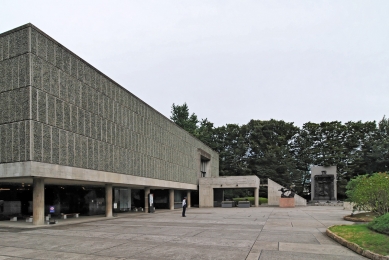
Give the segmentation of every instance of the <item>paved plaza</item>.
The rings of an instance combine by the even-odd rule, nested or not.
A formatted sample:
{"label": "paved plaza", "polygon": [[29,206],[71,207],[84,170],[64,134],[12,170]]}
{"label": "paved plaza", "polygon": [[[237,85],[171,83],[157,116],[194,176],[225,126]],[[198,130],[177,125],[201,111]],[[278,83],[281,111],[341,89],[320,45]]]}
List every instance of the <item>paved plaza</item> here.
{"label": "paved plaza", "polygon": [[[12,223],[5,221],[0,221],[0,259],[140,259],[156,259],[160,260],[185,259],[216,259],[251,260],[258,259],[262,260],[273,259],[354,259],[366,259],[333,241],[325,235],[326,228],[335,224],[352,224],[341,219],[350,212],[340,207],[318,206],[298,207],[290,209],[263,206],[256,208],[194,208],[188,209],[186,218],[181,217],[181,210],[160,210],[153,214],[137,213],[122,214],[117,217],[106,219],[102,217],[96,217],[62,220],[59,224],[35,228],[29,223]],[[76,223],[81,221],[89,221],[82,223]]]}

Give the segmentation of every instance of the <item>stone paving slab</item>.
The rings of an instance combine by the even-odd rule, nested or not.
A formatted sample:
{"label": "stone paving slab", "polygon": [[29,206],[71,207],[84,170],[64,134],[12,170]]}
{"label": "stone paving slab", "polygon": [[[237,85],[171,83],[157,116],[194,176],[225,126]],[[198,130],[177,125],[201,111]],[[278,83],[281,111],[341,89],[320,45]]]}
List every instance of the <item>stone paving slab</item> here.
{"label": "stone paving slab", "polygon": [[108,256],[120,258],[129,258],[142,259],[138,257],[140,256],[144,253],[155,248],[159,248],[164,245],[164,242],[160,241],[161,242],[155,242],[151,244],[149,242],[145,241],[131,241],[131,242],[102,250],[100,250],[94,253],[94,255],[103,256]]}
{"label": "stone paving slab", "polygon": [[[311,232],[315,232],[319,229],[312,227],[304,227],[282,226],[270,225],[266,225],[263,227],[263,231],[287,231],[291,232],[300,231]],[[331,226],[330,224],[329,226]]]}
{"label": "stone paving slab", "polygon": [[279,242],[277,241],[263,241],[257,240],[254,244],[250,252],[251,253],[258,253],[260,254],[262,250],[274,250],[278,251],[279,249]]}
{"label": "stone paving slab", "polygon": [[312,227],[317,228],[324,227],[324,224],[315,220],[316,221],[304,220],[292,220],[291,223],[293,227]]}
{"label": "stone paving slab", "polygon": [[17,247],[1,247],[0,250],[2,256],[5,257],[20,257],[27,256],[37,251],[38,250],[32,249],[28,249]]}
{"label": "stone paving slab", "polygon": [[121,214],[117,217],[108,219],[100,217],[80,217],[81,220],[65,221],[58,225],[48,225],[40,227],[33,227],[27,222],[25,227],[22,223],[11,224],[0,221],[0,259],[106,259],[110,260],[125,259],[139,260],[152,259],[164,260],[179,259],[229,259],[233,260],[284,259],[366,259],[336,243],[324,234],[327,227],[336,224],[353,224],[342,220],[343,216],[351,213],[339,207],[307,207],[289,209],[282,209],[277,207],[239,208],[209,208],[203,209],[193,208],[187,211],[187,218],[182,218],[180,210],[168,211],[170,210],[158,211],[154,214]]}
{"label": "stone paving slab", "polygon": [[345,247],[339,247],[336,245],[321,245],[313,246],[308,244],[294,243],[286,243],[280,242],[279,245],[279,251],[297,252],[304,253],[318,254],[325,255],[334,255],[351,256],[355,256],[355,253],[353,251],[349,250]]}
{"label": "stone paving slab", "polygon": [[338,245],[338,243],[332,239],[328,237],[325,233],[326,232],[319,232],[317,233],[312,233],[318,241],[321,244],[328,245],[326,244],[334,245]]}
{"label": "stone paving slab", "polygon": [[1,254],[8,255],[8,257],[18,257],[18,259],[51,259],[49,260],[56,259],[83,259],[90,260],[96,259],[98,260],[100,259],[115,260],[119,258],[106,257],[102,257],[94,255],[89,255],[73,253],[62,252],[46,250],[26,249],[21,249],[14,247],[8,247],[1,250]]}
{"label": "stone paving slab", "polygon": [[214,238],[204,237],[194,236],[196,237],[187,237],[181,238],[179,237],[169,241],[169,242],[174,243],[181,244],[184,246],[187,244],[191,244],[207,246],[207,245],[212,246],[220,246],[233,247],[251,249],[251,248],[253,244],[252,240],[230,239],[226,239],[222,238],[215,240]]}
{"label": "stone paving slab", "polygon": [[233,231],[229,230],[206,230],[197,235],[199,237],[206,237],[216,239],[224,238],[231,239],[242,239],[255,240],[258,236],[260,230],[256,230],[252,231],[242,230],[238,232]]}
{"label": "stone paving slab", "polygon": [[260,255],[259,260],[281,260],[285,259],[290,260],[340,260],[356,260],[363,259],[367,259],[359,255],[350,256],[338,255],[330,255],[326,254],[322,255],[318,254],[303,253],[297,252],[288,252],[264,250]]}
{"label": "stone paving slab", "polygon": [[[283,242],[294,242],[304,244],[319,244],[318,240],[313,235],[309,233],[303,234],[291,234],[286,232],[282,233],[275,232],[277,233],[269,232],[264,232],[266,231],[262,232],[261,233],[258,238],[257,241]],[[316,246],[312,245],[310,246],[314,247]]]}
{"label": "stone paving slab", "polygon": [[151,259],[170,260],[194,259],[221,260],[229,260],[246,259],[247,254],[247,250],[227,247],[217,246],[200,246],[188,244],[184,246],[177,246],[174,244],[168,244],[150,249],[142,253],[142,255],[133,256],[137,259],[147,260]]}

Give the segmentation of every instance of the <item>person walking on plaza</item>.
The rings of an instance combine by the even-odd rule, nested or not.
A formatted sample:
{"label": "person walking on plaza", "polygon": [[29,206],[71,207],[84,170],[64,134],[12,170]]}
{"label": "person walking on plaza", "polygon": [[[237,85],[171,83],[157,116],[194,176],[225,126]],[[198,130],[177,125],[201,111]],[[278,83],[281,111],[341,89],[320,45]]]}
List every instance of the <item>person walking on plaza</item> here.
{"label": "person walking on plaza", "polygon": [[182,217],[186,217],[185,212],[186,212],[187,204],[187,199],[185,196],[182,202],[182,209],[183,207],[182,213]]}

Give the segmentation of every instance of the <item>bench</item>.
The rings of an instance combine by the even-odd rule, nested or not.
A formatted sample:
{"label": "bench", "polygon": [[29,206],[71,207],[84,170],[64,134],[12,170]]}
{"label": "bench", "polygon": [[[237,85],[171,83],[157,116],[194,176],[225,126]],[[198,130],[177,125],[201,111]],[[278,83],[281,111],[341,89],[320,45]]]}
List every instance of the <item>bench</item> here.
{"label": "bench", "polygon": [[241,208],[249,208],[250,206],[250,202],[248,201],[239,201],[238,203],[238,207]]}
{"label": "bench", "polygon": [[56,220],[48,220],[50,221],[46,221],[47,226],[48,225],[52,224],[56,224],[59,222]]}
{"label": "bench", "polygon": [[[28,222],[32,223],[33,221],[33,216],[28,216],[30,217],[26,217],[25,220],[27,222]],[[52,214],[47,214],[49,215],[45,216],[45,221],[50,221],[51,215]]]}
{"label": "bench", "polygon": [[69,216],[73,217],[78,218],[80,213],[65,213],[67,214],[61,213],[61,218],[63,219],[67,219],[68,216],[71,217]]}
{"label": "bench", "polygon": [[222,201],[221,206],[223,208],[231,208],[235,206],[234,203],[235,205],[234,201]]}

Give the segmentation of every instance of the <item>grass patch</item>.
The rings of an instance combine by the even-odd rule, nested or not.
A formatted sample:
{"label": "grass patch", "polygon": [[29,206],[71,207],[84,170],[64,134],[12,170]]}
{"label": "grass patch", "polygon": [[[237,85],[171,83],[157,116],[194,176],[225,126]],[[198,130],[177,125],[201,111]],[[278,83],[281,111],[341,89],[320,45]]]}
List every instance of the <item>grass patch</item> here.
{"label": "grass patch", "polygon": [[356,225],[336,226],[330,228],[329,230],[341,237],[360,246],[360,247],[385,256],[389,254],[389,236],[387,235],[372,231],[364,224],[360,225]]}
{"label": "grass patch", "polygon": [[[233,198],[234,201],[246,201],[246,200],[250,201],[251,204],[254,204],[254,197],[245,197],[243,198]],[[268,203],[268,199],[267,198],[259,197],[259,203],[260,205],[266,203]]]}

